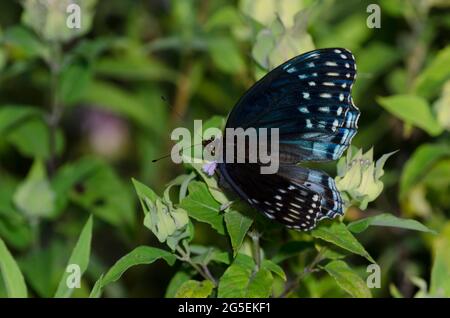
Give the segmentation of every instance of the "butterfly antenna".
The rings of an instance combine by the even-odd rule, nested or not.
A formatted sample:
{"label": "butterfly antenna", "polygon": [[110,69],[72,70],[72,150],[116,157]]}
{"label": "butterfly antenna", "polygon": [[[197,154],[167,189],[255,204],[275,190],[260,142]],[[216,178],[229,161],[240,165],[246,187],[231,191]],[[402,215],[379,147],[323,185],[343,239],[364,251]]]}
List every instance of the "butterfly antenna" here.
{"label": "butterfly antenna", "polygon": [[[168,101],[165,96],[161,95],[161,98],[165,103],[173,112],[178,118],[181,122],[183,120],[183,116],[179,113],[176,111],[175,107],[172,106]],[[199,135],[198,136],[198,132],[194,131],[195,135],[196,133],[198,137],[200,137],[201,140],[203,140],[203,136]]]}
{"label": "butterfly antenna", "polygon": [[165,96],[161,95],[161,98],[164,102],[178,118],[178,119],[182,121],[183,120],[183,116],[179,113],[177,111],[168,101]]}
{"label": "butterfly antenna", "polygon": [[[158,158],[152,160],[152,163],[154,163],[160,160],[170,157],[172,154],[173,153],[168,153],[170,154],[167,154]],[[180,152],[180,156],[181,154],[184,150],[190,149],[197,146],[202,145],[202,143],[197,143],[199,144],[195,144],[187,147],[181,148],[179,154]]]}

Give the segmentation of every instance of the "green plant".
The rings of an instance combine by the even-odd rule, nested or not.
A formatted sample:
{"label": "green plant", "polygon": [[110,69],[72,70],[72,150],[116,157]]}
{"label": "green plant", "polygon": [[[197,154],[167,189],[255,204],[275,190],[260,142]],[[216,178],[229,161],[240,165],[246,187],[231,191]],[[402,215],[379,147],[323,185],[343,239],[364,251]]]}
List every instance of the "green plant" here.
{"label": "green plant", "polygon": [[[447,1],[378,0],[381,11],[381,29],[366,27],[368,1],[274,1],[270,0],[208,1],[174,0],[166,7],[150,1],[114,0],[75,0],[84,14],[81,29],[66,28],[66,1],[27,0],[20,2],[2,1],[0,10],[0,297],[116,297],[149,296],[187,297],[269,296],[282,297],[443,297],[449,297],[449,191],[450,182],[449,111],[450,52],[447,39],[450,26]],[[348,205],[343,219],[325,222],[309,233],[289,231],[265,219],[240,202],[231,204],[214,179],[204,175],[198,165],[175,166],[169,161],[150,162],[170,149],[170,131],[176,126],[190,126],[194,118],[210,119],[209,126],[222,127],[227,112],[250,85],[274,66],[295,55],[319,47],[346,47],[354,53],[359,71],[352,95],[362,114],[352,149],[338,162],[320,166],[333,176]],[[381,288],[368,289],[365,283],[367,265],[374,262],[381,267]],[[67,288],[75,272],[67,271],[71,264],[79,264],[80,288]]]}

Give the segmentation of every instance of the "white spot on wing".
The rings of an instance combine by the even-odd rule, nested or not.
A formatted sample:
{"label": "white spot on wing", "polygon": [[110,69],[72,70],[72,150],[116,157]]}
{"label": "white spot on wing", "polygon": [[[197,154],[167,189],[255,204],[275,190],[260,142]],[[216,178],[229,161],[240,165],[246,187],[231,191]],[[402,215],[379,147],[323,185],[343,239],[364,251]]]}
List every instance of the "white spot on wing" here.
{"label": "white spot on wing", "polygon": [[333,96],[331,94],[327,93],[324,93],[320,94],[320,97],[325,98],[330,98]]}
{"label": "white spot on wing", "polygon": [[300,209],[302,207],[296,204],[291,202],[290,205],[294,206],[295,207]]}

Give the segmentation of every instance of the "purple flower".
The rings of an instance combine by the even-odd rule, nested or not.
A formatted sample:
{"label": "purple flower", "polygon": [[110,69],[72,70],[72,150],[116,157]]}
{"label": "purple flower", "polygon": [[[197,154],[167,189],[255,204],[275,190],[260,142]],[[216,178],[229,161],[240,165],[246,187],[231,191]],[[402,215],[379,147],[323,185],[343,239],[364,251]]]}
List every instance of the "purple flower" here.
{"label": "purple flower", "polygon": [[202,168],[203,171],[210,176],[213,176],[216,168],[217,166],[217,161],[213,161],[211,162],[205,163]]}

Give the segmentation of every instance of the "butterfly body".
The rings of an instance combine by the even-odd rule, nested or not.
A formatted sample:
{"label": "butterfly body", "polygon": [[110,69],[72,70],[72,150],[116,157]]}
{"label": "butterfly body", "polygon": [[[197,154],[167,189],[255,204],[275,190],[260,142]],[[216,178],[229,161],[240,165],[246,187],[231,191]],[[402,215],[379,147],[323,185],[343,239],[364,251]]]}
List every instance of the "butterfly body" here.
{"label": "butterfly body", "polygon": [[[279,170],[273,174],[261,174],[261,162],[222,162],[217,165],[220,174],[235,192],[243,199],[266,216],[294,229],[307,230],[314,228],[319,220],[343,214],[343,202],[332,178],[323,172],[298,166],[301,162],[337,160],[349,145],[357,130],[357,122],[360,114],[351,97],[351,90],[356,74],[356,66],[353,55],[347,49],[337,48],[314,50],[293,58],[271,71],[244,94],[230,113],[225,128],[242,128],[269,129],[276,129],[279,136]],[[222,145],[234,144],[224,135]],[[228,147],[223,146],[223,158],[225,158]]]}

